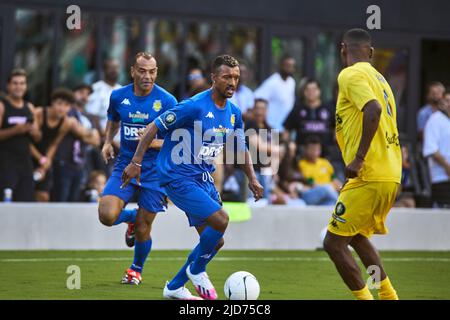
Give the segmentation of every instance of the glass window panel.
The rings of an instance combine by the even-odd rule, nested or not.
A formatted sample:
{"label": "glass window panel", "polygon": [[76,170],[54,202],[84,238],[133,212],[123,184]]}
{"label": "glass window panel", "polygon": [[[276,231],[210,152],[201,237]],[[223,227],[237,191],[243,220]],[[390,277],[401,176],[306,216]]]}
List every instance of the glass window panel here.
{"label": "glass window panel", "polygon": [[26,10],[18,9],[15,14],[15,22],[16,36],[14,62],[14,67],[19,68],[24,68],[28,74],[28,99],[33,103],[37,105],[45,105],[48,101],[51,89],[51,68],[53,45],[54,27],[52,23],[51,13],[43,12],[35,10]]}
{"label": "glass window panel", "polygon": [[409,50],[402,48],[379,48],[377,47],[374,54],[373,61],[374,66],[386,79],[389,83],[391,87],[395,97],[397,108],[397,120],[400,132],[406,132],[406,123],[407,119],[406,115],[407,111],[407,84],[409,61]]}
{"label": "glass window panel", "polygon": [[94,80],[96,67],[95,63],[96,59],[97,42],[96,39],[96,26],[94,16],[88,13],[83,13],[81,17],[81,30],[70,30],[67,28],[63,28],[61,51],[59,58],[59,80],[61,85],[71,88],[83,82],[91,84]]}
{"label": "glass window panel", "polygon": [[180,54],[179,50],[182,33],[182,24],[174,21],[151,19],[145,23],[145,50],[151,53],[156,57],[158,64],[158,74],[157,83],[170,92],[174,91],[180,79],[179,75],[180,65]]}
{"label": "glass window panel", "polygon": [[110,17],[106,19],[106,26],[105,35],[108,35],[105,40],[102,50],[102,57],[103,61],[108,58],[114,58],[118,60],[120,66],[119,83],[124,85],[130,82],[130,65],[136,53],[140,51],[139,45],[140,23],[139,18],[134,18],[122,16],[117,16],[115,17]]}
{"label": "glass window panel", "polygon": [[246,85],[255,89],[260,79],[259,70],[259,57],[258,53],[260,29],[257,27],[229,24],[227,27],[227,53],[235,57],[239,60],[243,59],[248,66],[248,79],[246,79]]}
{"label": "glass window panel", "polygon": [[303,76],[304,51],[304,40],[301,38],[277,36],[272,37],[271,46],[271,71],[276,73],[279,69],[279,63],[282,56],[287,54],[292,56],[296,62],[296,70],[294,74],[295,79],[297,84],[300,83],[300,80]]}
{"label": "glass window panel", "polygon": [[209,73],[209,66],[213,59],[219,54],[221,49],[220,40],[220,24],[213,24],[205,22],[196,22],[188,24],[188,32],[186,42],[186,50],[188,59],[187,63],[188,70],[195,68],[200,68],[205,72]]}
{"label": "glass window panel", "polygon": [[317,44],[315,58],[315,73],[317,79],[321,85],[322,101],[327,102],[335,99],[333,92],[336,86],[337,80],[337,76],[341,68],[341,64],[338,47],[332,34],[328,33],[319,33],[317,40]]}

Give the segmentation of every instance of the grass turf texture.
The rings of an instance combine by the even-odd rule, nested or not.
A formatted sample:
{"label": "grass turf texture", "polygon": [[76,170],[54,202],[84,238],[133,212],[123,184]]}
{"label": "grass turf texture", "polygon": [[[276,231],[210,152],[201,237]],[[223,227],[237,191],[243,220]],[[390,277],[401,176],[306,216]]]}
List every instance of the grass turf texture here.
{"label": "grass turf texture", "polygon": [[[120,281],[124,271],[131,264],[133,251],[0,251],[0,299],[161,299],[163,286],[178,270],[184,262],[188,252],[184,251],[153,251],[144,268],[143,281],[141,286],[121,285]],[[261,290],[260,299],[354,299],[341,280],[331,262],[323,251],[222,251],[208,267],[208,274],[218,290],[219,298],[224,299],[223,285],[227,277],[233,272],[242,270],[252,272],[260,282]],[[450,252],[381,252],[385,267],[401,299],[450,299]],[[81,270],[81,290],[69,290],[66,286],[67,279],[70,275],[65,272],[70,265],[78,265]],[[195,293],[190,282],[187,287]]]}

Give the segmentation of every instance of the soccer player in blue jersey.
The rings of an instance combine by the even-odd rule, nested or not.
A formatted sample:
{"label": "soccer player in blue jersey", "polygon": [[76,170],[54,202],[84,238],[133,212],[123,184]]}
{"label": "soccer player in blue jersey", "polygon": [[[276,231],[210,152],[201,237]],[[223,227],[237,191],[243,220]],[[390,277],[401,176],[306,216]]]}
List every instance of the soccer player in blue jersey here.
{"label": "soccer player in blue jersey", "polygon": [[[157,137],[142,156],[140,163],[143,168],[144,173],[140,178],[134,179],[125,187],[121,188],[121,176],[122,172],[133,156],[144,128],[156,118],[169,109],[175,106],[177,102],[173,96],[155,83],[157,75],[157,63],[154,57],[147,53],[141,52],[136,55],[131,71],[133,83],[112,92],[108,112],[108,120],[106,128],[106,140],[101,152],[106,162],[115,157],[112,142],[120,127],[121,130],[120,150],[111,176],[108,180],[99,203],[99,219],[104,225],[109,226],[125,223],[129,224],[126,237],[127,243],[130,247],[135,243],[134,262],[126,271],[121,283],[138,285],[141,281],[141,275],[144,263],[151,249],[152,241],[150,234],[152,223],[157,213],[165,210],[166,204],[166,195],[164,189],[159,186],[156,170],[156,159],[163,141]],[[138,204],[138,209],[124,209],[137,191],[139,191]]]}
{"label": "soccer player in blue jersey", "polygon": [[157,170],[161,185],[165,187],[168,196],[174,204],[185,212],[191,226],[195,226],[200,236],[199,243],[188,257],[187,261],[175,277],[164,288],[163,297],[171,299],[199,299],[193,295],[183,286],[190,279],[201,298],[211,300],[217,299],[217,293],[206,272],[206,266],[224,243],[223,236],[228,224],[228,216],[222,207],[220,197],[215,187],[210,173],[214,170],[213,160],[223,149],[231,141],[238,140],[237,144],[238,158],[244,159],[241,164],[249,180],[249,186],[257,201],[263,196],[263,188],[258,182],[254,172],[249,152],[246,148],[240,109],[226,99],[231,98],[236,89],[240,77],[238,61],[229,55],[217,56],[212,65],[212,88],[182,102],[155,119],[147,128],[130,163],[124,171],[122,177],[123,185],[126,186],[141,174],[143,160],[147,149],[158,134],[166,134],[157,162]]}

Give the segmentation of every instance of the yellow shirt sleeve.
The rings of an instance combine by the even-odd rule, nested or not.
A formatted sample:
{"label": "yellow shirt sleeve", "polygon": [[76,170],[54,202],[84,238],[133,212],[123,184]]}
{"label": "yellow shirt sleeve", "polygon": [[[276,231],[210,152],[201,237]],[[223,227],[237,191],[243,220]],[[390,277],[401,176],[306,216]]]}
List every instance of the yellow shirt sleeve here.
{"label": "yellow shirt sleeve", "polygon": [[339,77],[339,88],[348,100],[360,110],[371,100],[376,100],[377,98],[369,84],[367,77],[361,72],[354,70],[349,69],[344,71],[341,77]]}

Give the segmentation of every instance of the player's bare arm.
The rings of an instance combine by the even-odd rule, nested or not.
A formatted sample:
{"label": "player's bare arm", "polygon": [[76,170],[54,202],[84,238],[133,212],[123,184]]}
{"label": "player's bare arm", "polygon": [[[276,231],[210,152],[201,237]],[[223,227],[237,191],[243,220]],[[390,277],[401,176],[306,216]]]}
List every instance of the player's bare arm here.
{"label": "player's bare arm", "polygon": [[34,142],[38,142],[40,141],[42,137],[42,133],[38,125],[38,121],[37,117],[38,113],[34,105],[30,103],[28,103],[28,106],[33,115],[33,120],[29,133]]}
{"label": "player's bare arm", "polygon": [[356,154],[355,158],[346,168],[346,178],[354,178],[358,176],[361,169],[363,165],[365,157],[368,151],[379,124],[381,113],[381,107],[379,103],[375,100],[370,100],[363,108],[363,125],[362,134],[358,150]]}
{"label": "player's bare arm", "polygon": [[[164,141],[164,139],[154,139],[150,144],[148,148],[159,150],[161,149]],[[143,130],[139,130],[139,138],[141,139],[143,136],[145,132],[145,128],[141,129]]]}
{"label": "player's bare arm", "polygon": [[146,151],[151,144],[155,138],[158,131],[157,126],[152,122],[146,129],[141,139],[140,140],[135,153],[130,164],[124,169],[122,176],[122,187],[127,186],[130,181],[135,178],[139,185],[140,182],[141,164]]}
{"label": "player's bare arm", "polygon": [[120,127],[120,122],[116,122],[109,120],[108,120],[106,125],[105,134],[105,141],[102,150],[102,156],[106,164],[107,163],[108,163],[110,159],[114,159],[114,149],[112,143],[114,138],[118,131]]}
{"label": "player's bare arm", "polygon": [[448,177],[450,177],[450,163],[448,163],[442,154],[438,151],[431,155],[431,156],[437,163],[443,167]]}

